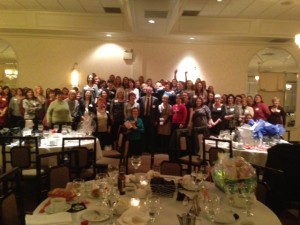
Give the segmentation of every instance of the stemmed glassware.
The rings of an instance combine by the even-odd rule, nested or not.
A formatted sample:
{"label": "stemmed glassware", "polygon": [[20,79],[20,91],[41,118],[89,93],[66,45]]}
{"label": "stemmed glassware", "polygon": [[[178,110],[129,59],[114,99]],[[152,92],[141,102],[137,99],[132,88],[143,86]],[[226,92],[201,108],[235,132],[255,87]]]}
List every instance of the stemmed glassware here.
{"label": "stemmed glassware", "polygon": [[113,187],[108,193],[105,198],[104,200],[104,204],[109,208],[111,216],[110,217],[110,223],[108,224],[112,225],[115,224],[114,221],[114,212],[115,208],[118,203],[120,199],[120,197],[118,189],[115,187]]}
{"label": "stemmed glassware", "polygon": [[107,170],[109,177],[109,182],[112,186],[116,186],[117,184],[117,180],[119,172],[118,167],[117,167],[113,165],[109,164]]}
{"label": "stemmed glassware", "polygon": [[159,215],[159,212],[161,208],[160,201],[161,200],[157,197],[149,197],[151,198],[147,198],[147,199],[144,203],[145,206],[148,212],[150,218],[150,222],[153,223],[154,223],[157,215]]}
{"label": "stemmed glassware", "polygon": [[103,201],[106,197],[108,187],[106,186],[108,185],[107,178],[107,173],[98,173],[97,175],[96,173],[95,181],[95,185],[98,187],[99,191],[99,203],[97,204],[101,205],[103,202]]}
{"label": "stemmed glassware", "polygon": [[220,210],[220,197],[216,195],[212,194],[211,194],[205,199],[204,204],[204,209],[209,218],[210,222],[210,224],[214,224],[215,218],[216,215],[219,214]]}
{"label": "stemmed glassware", "polygon": [[[140,167],[142,162],[141,157],[140,155],[133,155],[131,158],[131,164],[134,168],[136,172],[137,171],[139,167]],[[137,180],[137,177],[134,178]]]}
{"label": "stemmed glassware", "polygon": [[76,203],[73,207],[73,209],[77,211],[78,209],[78,211],[84,209],[84,207],[81,203],[80,200],[81,192],[82,194],[85,188],[84,185],[85,181],[83,180],[85,179],[77,178],[72,181],[72,186],[73,188],[76,192]]}

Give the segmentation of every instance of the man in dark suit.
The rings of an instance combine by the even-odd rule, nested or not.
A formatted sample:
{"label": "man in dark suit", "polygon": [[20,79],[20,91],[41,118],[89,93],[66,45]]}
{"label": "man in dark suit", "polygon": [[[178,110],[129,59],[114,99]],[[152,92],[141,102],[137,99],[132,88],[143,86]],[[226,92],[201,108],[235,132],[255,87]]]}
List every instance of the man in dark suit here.
{"label": "man in dark suit", "polygon": [[159,113],[158,108],[159,102],[158,98],[152,96],[152,87],[146,87],[145,89],[146,95],[142,97],[139,98],[138,102],[140,105],[140,116],[143,121],[145,132],[144,130],[143,147],[143,151],[149,152],[153,155],[156,147],[156,144],[157,126],[159,118]]}

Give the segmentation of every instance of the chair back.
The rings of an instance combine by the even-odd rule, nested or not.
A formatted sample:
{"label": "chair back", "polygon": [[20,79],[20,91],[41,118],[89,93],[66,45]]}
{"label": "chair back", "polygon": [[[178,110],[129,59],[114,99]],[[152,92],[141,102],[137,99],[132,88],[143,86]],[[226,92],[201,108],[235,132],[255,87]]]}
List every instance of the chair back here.
{"label": "chair back", "polygon": [[[214,138],[210,138],[204,137],[203,140],[203,145],[202,149],[203,149],[202,157],[204,162],[207,163],[212,163],[216,160],[217,152],[221,152],[222,150],[229,153],[229,157],[233,158],[232,141],[230,140],[220,139]],[[216,148],[216,150],[211,150],[214,151],[210,154],[210,148]],[[224,147],[220,147],[223,143]],[[212,157],[212,160],[210,160],[210,156]]]}
{"label": "chair back", "polygon": [[21,172],[19,168],[13,168],[13,169],[4,174],[0,176],[0,225],[25,225],[25,216],[22,198],[20,183]]}
{"label": "chair back", "polygon": [[[71,150],[77,151],[77,157],[76,155],[72,155],[71,172],[74,171],[76,175],[74,176],[78,177],[87,176],[82,178],[90,179],[95,177],[96,171],[96,143],[97,139],[94,137],[73,137],[71,138],[63,138],[62,143],[62,151]],[[87,148],[86,146],[82,146],[84,141],[91,141],[93,147],[91,148]],[[66,142],[71,142],[72,146],[68,146]],[[89,169],[92,171],[88,173],[84,173]]]}
{"label": "chair back", "polygon": [[52,190],[56,188],[65,188],[67,184],[67,183],[71,181],[70,170],[68,166],[66,165],[59,165],[50,168],[48,173],[49,189],[50,190]]}
{"label": "chair back", "polygon": [[57,186],[64,188],[71,179],[70,168],[73,160],[77,160],[78,156],[78,152],[73,150],[68,150],[64,151],[41,154],[37,157],[38,181],[39,179],[40,200],[42,200],[46,197],[48,192],[53,189]]}
{"label": "chair back", "polygon": [[221,148],[217,147],[211,147],[209,150],[209,162],[210,166],[214,166],[215,163],[218,159],[218,154],[221,153],[225,153],[225,150]]}
{"label": "chair back", "polygon": [[[298,144],[293,145],[287,144],[278,144],[268,149],[268,153],[266,165],[268,167],[283,171],[283,180],[279,183],[276,182],[277,184],[276,190],[281,193],[284,197],[281,203],[282,207],[280,209],[281,211],[283,206],[287,207],[292,202],[297,202],[298,206],[300,203],[300,175],[299,177],[300,171],[300,145]],[[264,173],[264,181],[271,185],[271,184],[275,186],[273,175],[269,173]]]}
{"label": "chair back", "polygon": [[164,175],[181,176],[182,176],[182,168],[181,164],[180,164],[176,162],[166,161],[162,161],[159,168],[160,170],[160,174]]}
{"label": "chair back", "polygon": [[15,136],[10,138],[18,143],[16,145],[12,147],[4,142],[2,142],[2,154],[3,172],[6,172],[7,169],[11,167],[18,167],[23,171],[27,169],[34,169],[34,171],[29,173],[30,176],[36,176],[36,159],[39,154],[38,139],[38,137],[24,136],[26,137],[20,136]]}

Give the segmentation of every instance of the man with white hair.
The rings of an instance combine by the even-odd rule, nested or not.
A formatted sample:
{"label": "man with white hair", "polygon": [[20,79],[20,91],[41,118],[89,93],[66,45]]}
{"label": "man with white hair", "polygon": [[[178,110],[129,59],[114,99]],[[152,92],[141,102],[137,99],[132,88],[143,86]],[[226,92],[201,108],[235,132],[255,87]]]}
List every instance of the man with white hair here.
{"label": "man with white hair", "polygon": [[144,96],[139,98],[138,102],[140,105],[140,116],[143,121],[145,130],[144,132],[143,145],[144,143],[143,151],[149,152],[154,154],[154,151],[157,146],[156,147],[156,142],[157,128],[159,117],[159,113],[158,108],[159,102],[158,98],[152,96],[152,87],[148,86],[144,89],[146,93],[146,95]]}

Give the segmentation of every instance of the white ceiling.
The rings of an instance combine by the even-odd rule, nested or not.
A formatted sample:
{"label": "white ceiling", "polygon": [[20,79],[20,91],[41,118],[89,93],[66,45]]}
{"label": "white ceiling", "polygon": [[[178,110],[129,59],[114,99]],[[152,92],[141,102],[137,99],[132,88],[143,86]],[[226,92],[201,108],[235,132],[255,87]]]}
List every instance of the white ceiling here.
{"label": "white ceiling", "polygon": [[[292,44],[295,33],[300,32],[300,0],[224,0],[220,3],[216,0],[0,0],[0,33],[40,35],[60,35],[89,38],[108,38],[104,36],[109,33],[113,35],[111,38],[126,40],[169,40],[183,42],[216,42],[220,43],[235,42],[285,44]],[[1,19],[14,18],[18,16],[22,18],[16,22],[1,22]],[[41,21],[42,16],[48,19],[53,17],[52,23],[56,23],[57,27]],[[155,24],[148,23],[148,19],[155,19]],[[0,43],[0,51],[5,48]],[[73,22],[71,18],[76,18],[77,22]],[[260,60],[256,58],[254,65]],[[85,21],[89,21],[87,27]],[[189,40],[191,36],[195,40]]]}

